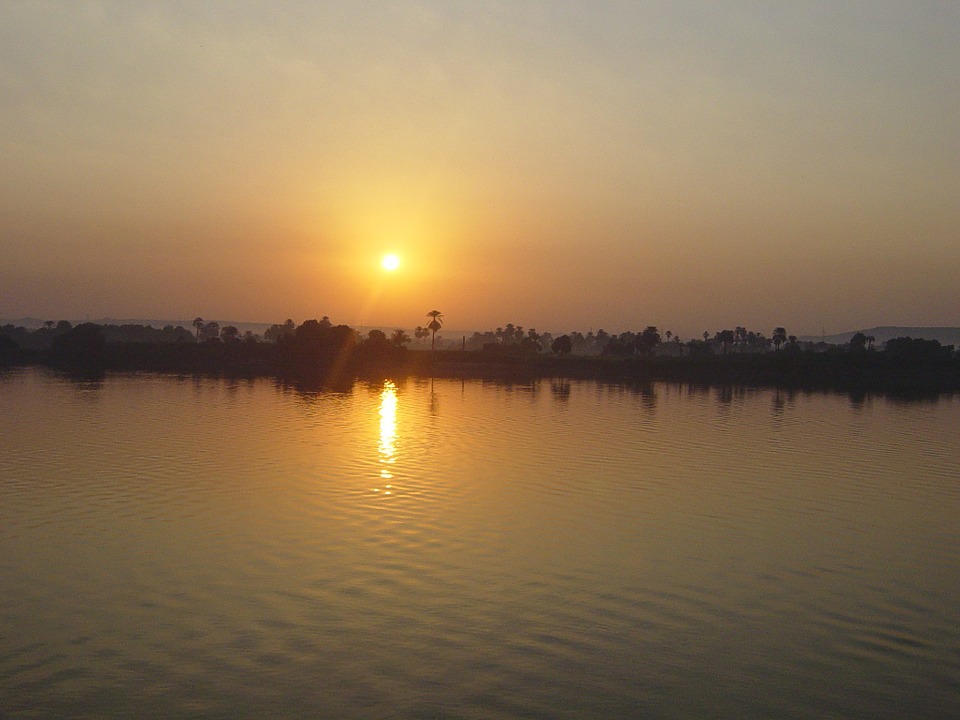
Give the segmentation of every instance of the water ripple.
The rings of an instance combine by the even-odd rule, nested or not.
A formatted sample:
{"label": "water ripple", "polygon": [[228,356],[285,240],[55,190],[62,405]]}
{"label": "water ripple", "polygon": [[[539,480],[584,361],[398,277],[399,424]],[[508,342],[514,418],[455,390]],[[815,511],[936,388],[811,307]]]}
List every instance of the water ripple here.
{"label": "water ripple", "polygon": [[732,392],[659,384],[638,388],[574,381],[560,394],[546,381],[520,385],[451,381],[359,383],[350,393],[304,393],[263,381],[244,382],[131,375],[80,385],[29,369],[0,380],[0,402],[18,411],[0,419],[0,628],[0,705],[15,716],[426,717],[895,717],[905,698],[920,717],[944,717],[960,703],[960,629],[954,605],[960,591],[956,433],[960,404],[951,399],[920,407],[878,401],[853,408],[844,397],[759,390]]}

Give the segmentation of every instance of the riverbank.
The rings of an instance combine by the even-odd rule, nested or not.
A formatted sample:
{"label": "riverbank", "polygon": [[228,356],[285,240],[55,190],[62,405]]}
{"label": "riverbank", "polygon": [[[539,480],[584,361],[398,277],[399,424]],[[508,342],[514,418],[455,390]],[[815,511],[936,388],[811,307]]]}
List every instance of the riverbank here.
{"label": "riverbank", "polygon": [[902,395],[924,395],[960,392],[960,361],[954,353],[912,353],[831,351],[818,353],[802,351],[675,357],[633,357],[490,353],[482,351],[415,351],[387,346],[372,348],[362,344],[324,353],[296,353],[295,348],[265,343],[103,343],[94,348],[52,351],[17,350],[4,356],[5,365],[44,365],[80,374],[139,371],[184,375],[219,375],[235,377],[272,376],[309,385],[334,386],[360,378],[428,377],[525,381],[550,378],[599,380],[637,383],[664,381],[716,386],[746,386]]}

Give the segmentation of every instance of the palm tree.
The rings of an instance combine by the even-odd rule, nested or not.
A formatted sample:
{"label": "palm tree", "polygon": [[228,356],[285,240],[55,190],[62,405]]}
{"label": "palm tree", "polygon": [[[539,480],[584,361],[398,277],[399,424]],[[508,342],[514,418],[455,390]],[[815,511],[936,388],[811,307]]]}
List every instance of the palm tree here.
{"label": "palm tree", "polygon": [[747,329],[743,326],[737,326],[734,331],[734,341],[740,351],[742,352],[746,341],[747,335]]}
{"label": "palm tree", "polygon": [[787,338],[787,334],[785,328],[781,327],[778,327],[774,329],[771,339],[775,347],[778,351],[782,345],[786,342]]}
{"label": "palm tree", "polygon": [[400,348],[405,344],[410,342],[410,338],[403,329],[395,329],[390,337],[390,342],[396,347]]}
{"label": "palm tree", "polygon": [[720,342],[723,355],[726,355],[729,348],[735,341],[735,335],[733,330],[726,329],[718,332],[716,335],[716,339]]}
{"label": "palm tree", "polygon": [[200,338],[200,332],[204,325],[203,318],[198,316],[193,320],[192,325],[196,328],[197,336],[197,341],[199,344]]}
{"label": "palm tree", "polygon": [[433,319],[428,323],[427,328],[432,332],[431,345],[431,350],[435,350],[435,336],[437,331],[441,329],[442,325],[442,320],[443,314],[437,310],[432,310],[425,314]]}

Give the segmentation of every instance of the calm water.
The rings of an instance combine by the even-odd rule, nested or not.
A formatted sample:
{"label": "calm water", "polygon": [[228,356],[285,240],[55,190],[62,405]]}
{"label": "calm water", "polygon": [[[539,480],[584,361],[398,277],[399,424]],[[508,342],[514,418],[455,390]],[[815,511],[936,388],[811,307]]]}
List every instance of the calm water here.
{"label": "calm water", "polygon": [[855,718],[957,717],[960,703],[960,400],[912,403],[766,391],[724,393],[657,384],[641,391],[592,383],[513,385],[452,381],[357,384],[350,393],[304,393],[263,380],[249,382],[133,376],[83,384],[29,369],[0,375],[0,717],[439,718]]}

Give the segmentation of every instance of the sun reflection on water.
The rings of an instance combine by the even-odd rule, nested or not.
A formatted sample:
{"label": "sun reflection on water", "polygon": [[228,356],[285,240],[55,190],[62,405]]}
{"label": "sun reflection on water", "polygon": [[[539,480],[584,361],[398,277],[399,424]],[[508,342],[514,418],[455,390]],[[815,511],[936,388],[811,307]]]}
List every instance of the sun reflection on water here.
{"label": "sun reflection on water", "polygon": [[[388,481],[392,480],[393,476],[391,469],[396,460],[397,410],[398,403],[395,384],[391,381],[385,379],[380,396],[380,431],[378,453],[381,479]],[[392,484],[386,484],[383,490],[384,494],[392,494]],[[380,488],[375,488],[374,492],[380,492]]]}

